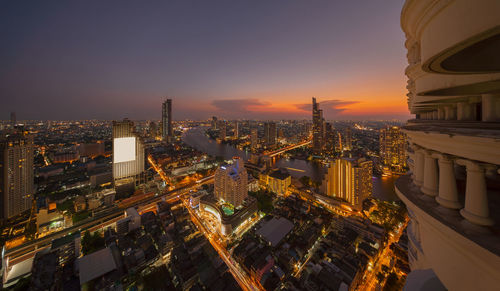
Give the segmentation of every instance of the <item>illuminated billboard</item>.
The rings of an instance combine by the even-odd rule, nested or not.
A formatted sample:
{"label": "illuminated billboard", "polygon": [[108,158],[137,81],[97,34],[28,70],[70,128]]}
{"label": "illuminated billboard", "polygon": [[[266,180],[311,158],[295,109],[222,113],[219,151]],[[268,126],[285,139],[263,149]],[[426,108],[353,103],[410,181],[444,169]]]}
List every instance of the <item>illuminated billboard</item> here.
{"label": "illuminated billboard", "polygon": [[122,138],[115,138],[113,141],[113,162],[116,163],[126,162],[130,161],[134,161],[136,156],[136,137],[124,137]]}

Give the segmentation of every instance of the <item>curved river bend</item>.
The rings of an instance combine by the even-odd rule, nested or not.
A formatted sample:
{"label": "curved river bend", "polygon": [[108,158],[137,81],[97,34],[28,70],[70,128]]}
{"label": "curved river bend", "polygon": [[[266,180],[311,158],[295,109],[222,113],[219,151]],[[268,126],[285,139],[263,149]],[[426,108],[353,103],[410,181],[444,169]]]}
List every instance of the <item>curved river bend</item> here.
{"label": "curved river bend", "polygon": [[[228,144],[221,144],[207,137],[205,133],[206,127],[196,127],[185,132],[182,136],[182,140],[188,145],[200,151],[212,156],[222,157],[226,160],[236,156],[240,157],[245,160],[250,159],[250,153],[238,149]],[[292,177],[297,178],[304,176],[308,176],[317,181],[322,181],[326,172],[326,168],[321,164],[303,160],[294,159],[278,158],[275,164],[275,167],[287,168]],[[398,177],[373,177],[373,197],[383,200],[398,200],[394,190],[394,180]]]}

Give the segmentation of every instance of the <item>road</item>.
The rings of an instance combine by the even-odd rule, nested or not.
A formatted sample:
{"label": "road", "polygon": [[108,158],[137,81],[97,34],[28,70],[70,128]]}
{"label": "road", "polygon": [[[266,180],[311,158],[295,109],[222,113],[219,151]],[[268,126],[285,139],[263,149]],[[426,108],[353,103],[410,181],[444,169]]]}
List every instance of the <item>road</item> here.
{"label": "road", "polygon": [[406,227],[409,220],[408,217],[406,219],[398,229],[396,232],[392,232],[389,237],[388,241],[383,250],[379,251],[371,270],[366,270],[364,277],[365,278],[358,287],[359,290],[368,290],[366,291],[376,290],[378,280],[376,275],[382,270],[382,265],[390,265],[390,259],[393,257],[392,252],[390,249],[390,245],[399,241],[401,235]]}
{"label": "road", "polygon": [[[74,232],[79,231],[83,232],[92,228],[103,228],[108,225],[112,224],[118,220],[124,217],[124,209],[115,206],[104,210],[96,214],[95,216],[82,221],[68,228],[37,239],[26,242],[19,246],[6,250],[5,257],[9,257],[9,264],[18,262],[30,258],[38,251],[50,245],[53,240]],[[163,199],[168,200],[175,198],[180,195],[184,195],[190,190],[198,187],[204,184],[213,182],[213,177],[206,177],[203,182],[198,183],[194,182],[190,184],[171,191],[166,192],[162,195],[152,197],[139,201],[126,207],[135,207],[143,205],[155,204]],[[181,192],[186,191],[185,194]],[[20,260],[17,258],[23,258]]]}
{"label": "road", "polygon": [[229,270],[235,279],[243,290],[263,290],[260,286],[260,284],[255,282],[244,270],[242,270],[238,263],[234,260],[226,249],[221,243],[223,240],[217,232],[211,233],[200,220],[198,216],[190,206],[189,208],[188,202],[184,200],[183,202],[190,215],[193,222],[198,228],[201,233],[205,236],[217,252],[221,258],[227,265]]}

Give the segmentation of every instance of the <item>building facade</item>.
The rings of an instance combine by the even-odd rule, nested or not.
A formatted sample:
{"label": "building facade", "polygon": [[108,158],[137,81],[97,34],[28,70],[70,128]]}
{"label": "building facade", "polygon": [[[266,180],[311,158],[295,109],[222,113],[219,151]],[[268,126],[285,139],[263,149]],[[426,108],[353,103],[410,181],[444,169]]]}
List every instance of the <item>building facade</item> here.
{"label": "building facade", "polygon": [[402,132],[400,128],[396,126],[392,126],[380,130],[379,140],[380,142],[380,155],[381,161],[384,167],[388,167],[389,169],[399,173],[405,172],[407,165],[406,149],[407,147],[406,135]]}
{"label": "building facade", "polygon": [[276,145],[277,137],[277,132],[276,123],[274,122],[266,122],[264,125],[264,136],[265,142],[267,146],[272,146]]}
{"label": "building facade", "polygon": [[127,184],[137,184],[142,182],[144,174],[145,164],[145,153],[142,138],[136,133],[134,123],[127,119],[122,120],[124,121],[113,121],[113,178],[116,186]]}
{"label": "building facade", "polygon": [[255,150],[257,148],[258,144],[258,133],[257,128],[253,128],[251,129],[250,140],[250,145],[252,150]]}
{"label": "building facade", "polygon": [[364,200],[372,195],[372,181],[373,163],[364,159],[339,158],[331,162],[323,183],[324,191],[327,196],[334,197],[347,201],[356,209],[362,209],[362,204]]}
{"label": "building facade", "polygon": [[225,141],[227,136],[227,124],[225,120],[221,120],[218,125],[219,133],[219,140],[221,141]]}
{"label": "building facade", "polygon": [[34,152],[34,148],[33,137],[27,133],[19,130],[9,130],[0,136],[0,194],[1,200],[0,215],[0,219],[8,219],[18,215],[30,209],[34,195],[34,170],[33,166]]}
{"label": "building facade", "polygon": [[441,282],[444,286],[432,290],[495,290],[500,286],[500,236],[498,236],[500,219],[498,208],[500,190],[498,169],[500,164],[499,138],[500,104],[500,1],[494,0],[472,1],[406,0],[401,15],[401,25],[406,37],[408,65],[405,71],[408,78],[408,106],[415,119],[409,120],[403,130],[407,135],[410,146],[408,155],[410,172],[396,181],[396,193],[406,205],[411,220],[408,228],[410,273],[405,288],[411,290],[418,281],[423,282],[422,274],[426,274],[425,282]]}
{"label": "building facade", "polygon": [[172,99],[168,99],[162,103],[162,139],[166,141],[171,141],[173,137],[172,115]]}
{"label": "building facade", "polygon": [[225,165],[218,168],[215,173],[214,190],[214,194],[217,199],[221,199],[228,203],[232,204],[234,207],[238,207],[248,195],[248,175],[242,159],[235,158],[232,164]]}
{"label": "building facade", "polygon": [[320,109],[315,97],[312,97],[312,120],[313,124],[312,125],[313,137],[312,144],[313,150],[315,154],[320,154],[322,151],[324,146],[325,128],[325,124],[323,116],[323,111]]}
{"label": "building facade", "polygon": [[281,195],[286,195],[291,184],[291,177],[289,173],[284,169],[275,170],[268,172],[264,172],[260,174],[259,179],[261,185],[265,187],[270,191],[276,194]]}

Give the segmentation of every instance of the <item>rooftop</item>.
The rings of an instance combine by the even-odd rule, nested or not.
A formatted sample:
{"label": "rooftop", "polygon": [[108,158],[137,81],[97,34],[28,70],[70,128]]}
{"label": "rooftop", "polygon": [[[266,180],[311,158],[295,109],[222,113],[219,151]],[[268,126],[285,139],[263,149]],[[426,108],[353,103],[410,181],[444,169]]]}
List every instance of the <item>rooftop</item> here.
{"label": "rooftop", "polygon": [[273,246],[278,245],[281,240],[292,230],[294,226],[292,222],[282,217],[278,218],[273,217],[272,219],[264,223],[264,225],[257,230],[256,234],[263,237],[265,239]]}
{"label": "rooftop", "polygon": [[110,248],[105,248],[83,257],[78,260],[80,275],[80,284],[82,285],[94,279],[104,275],[116,269],[117,268]]}

